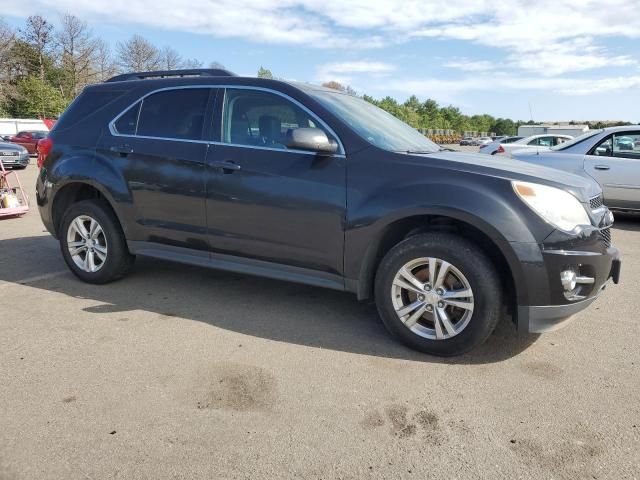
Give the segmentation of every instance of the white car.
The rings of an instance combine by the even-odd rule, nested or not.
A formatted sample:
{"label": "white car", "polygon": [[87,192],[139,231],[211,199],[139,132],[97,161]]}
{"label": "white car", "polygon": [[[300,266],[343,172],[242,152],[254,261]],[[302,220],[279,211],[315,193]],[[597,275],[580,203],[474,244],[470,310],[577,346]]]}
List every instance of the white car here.
{"label": "white car", "polygon": [[[526,151],[514,152],[513,159],[542,165],[578,174],[588,178],[593,178],[601,185],[605,202],[608,207],[621,210],[640,210],[640,125],[613,127],[597,130],[592,130],[564,144],[554,147],[547,151]],[[602,198],[594,201],[601,202]]]}
{"label": "white car", "polygon": [[512,143],[525,138],[521,136],[504,136],[502,137],[498,137],[492,142],[485,145],[480,145],[479,153],[493,155],[495,155],[500,146],[500,145]]}
{"label": "white car", "polygon": [[496,155],[502,155],[511,157],[513,153],[519,150],[531,150],[542,151],[547,150],[552,147],[557,146],[572,139],[574,137],[568,135],[552,134],[538,134],[521,139],[512,143],[501,144],[496,151]]}

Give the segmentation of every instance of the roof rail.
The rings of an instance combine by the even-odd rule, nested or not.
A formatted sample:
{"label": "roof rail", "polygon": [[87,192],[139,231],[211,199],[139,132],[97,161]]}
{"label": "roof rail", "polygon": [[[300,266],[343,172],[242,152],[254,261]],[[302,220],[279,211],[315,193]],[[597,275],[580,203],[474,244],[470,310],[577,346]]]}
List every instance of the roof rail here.
{"label": "roof rail", "polygon": [[209,77],[221,77],[236,76],[236,74],[225,69],[186,69],[182,70],[170,70],[158,71],[136,72],[121,74],[106,80],[106,82],[113,82],[133,80],[138,80],[150,78],[186,77],[188,76]]}

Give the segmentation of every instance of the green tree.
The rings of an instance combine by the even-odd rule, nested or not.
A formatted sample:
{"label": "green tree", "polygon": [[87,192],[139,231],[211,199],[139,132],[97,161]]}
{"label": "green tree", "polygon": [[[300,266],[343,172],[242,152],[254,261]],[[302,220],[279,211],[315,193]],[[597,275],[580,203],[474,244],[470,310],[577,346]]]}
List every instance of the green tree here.
{"label": "green tree", "polygon": [[260,78],[273,79],[273,75],[271,71],[260,66],[260,67],[257,74],[258,78]]}
{"label": "green tree", "polygon": [[16,102],[15,113],[17,116],[42,118],[55,117],[59,116],[66,107],[67,102],[60,91],[46,82],[33,75],[19,81],[18,86],[19,99]]}

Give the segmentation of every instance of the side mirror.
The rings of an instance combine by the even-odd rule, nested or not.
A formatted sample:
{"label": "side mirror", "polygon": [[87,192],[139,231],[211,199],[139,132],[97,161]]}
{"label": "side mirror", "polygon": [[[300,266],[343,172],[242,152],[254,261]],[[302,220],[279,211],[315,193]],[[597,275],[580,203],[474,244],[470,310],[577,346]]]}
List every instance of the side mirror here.
{"label": "side mirror", "polygon": [[337,142],[328,138],[323,130],[316,128],[296,128],[288,131],[286,137],[286,144],[287,148],[313,151],[322,154],[333,154],[337,152],[338,146]]}

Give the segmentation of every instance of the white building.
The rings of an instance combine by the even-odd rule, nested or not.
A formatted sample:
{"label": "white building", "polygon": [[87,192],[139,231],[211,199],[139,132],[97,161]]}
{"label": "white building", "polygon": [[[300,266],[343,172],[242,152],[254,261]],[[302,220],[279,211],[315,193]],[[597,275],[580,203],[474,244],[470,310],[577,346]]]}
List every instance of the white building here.
{"label": "white building", "polygon": [[23,130],[40,131],[50,131],[44,121],[37,119],[20,119],[0,118],[0,136],[12,136]]}
{"label": "white building", "polygon": [[528,137],[529,136],[543,134],[557,134],[568,135],[576,137],[588,131],[589,127],[586,125],[573,125],[567,124],[563,125],[551,124],[540,124],[538,125],[521,125],[518,129],[518,136]]}

